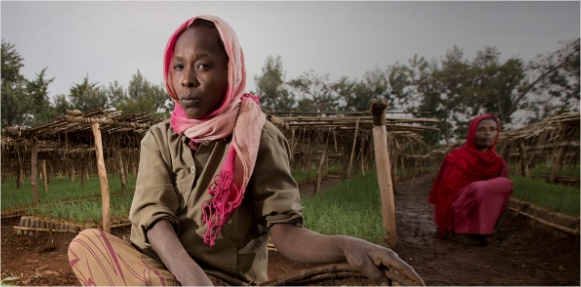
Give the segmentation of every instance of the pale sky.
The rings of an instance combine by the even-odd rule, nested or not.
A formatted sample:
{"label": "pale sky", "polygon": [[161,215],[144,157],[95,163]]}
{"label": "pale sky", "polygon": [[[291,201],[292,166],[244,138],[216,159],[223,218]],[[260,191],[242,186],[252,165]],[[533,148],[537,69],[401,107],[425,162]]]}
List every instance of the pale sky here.
{"label": "pale sky", "polygon": [[555,51],[559,48],[559,41],[574,39],[580,37],[580,2],[359,2],[118,2],[11,2],[1,1],[1,38],[11,43],[25,60],[21,72],[27,79],[34,79],[43,68],[48,67],[46,76],[55,78],[49,89],[49,94],[68,93],[73,83],[81,83],[85,75],[89,74],[89,80],[107,86],[116,79],[126,89],[132,75],[139,69],[148,80],[158,84],[162,83],[162,56],[168,38],[181,23],[196,15],[211,14],[221,17],[235,29],[244,51],[247,68],[247,91],[255,90],[254,76],[260,74],[266,58],[270,55],[281,57],[287,80],[292,79],[311,69],[317,74],[329,73],[332,81],[344,76],[361,79],[365,72],[377,66],[383,69],[397,62],[405,63],[416,54],[429,58],[440,58],[455,45],[464,51],[464,58],[471,59],[486,46],[496,46],[501,53],[501,61],[515,55],[526,61],[534,58],[537,54]]}

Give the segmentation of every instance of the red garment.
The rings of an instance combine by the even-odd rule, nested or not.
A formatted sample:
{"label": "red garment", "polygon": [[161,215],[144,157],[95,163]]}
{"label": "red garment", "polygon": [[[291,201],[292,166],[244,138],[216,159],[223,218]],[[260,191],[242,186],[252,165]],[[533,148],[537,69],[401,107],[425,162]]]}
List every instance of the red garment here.
{"label": "red garment", "polygon": [[[500,131],[500,124],[498,118],[490,114],[486,114],[471,120],[465,145],[454,150],[445,157],[430,193],[428,201],[435,205],[435,223],[440,229],[439,237],[443,237],[443,231],[450,230],[450,226],[452,222],[454,213],[450,207],[457,195],[463,188],[474,182],[486,180],[502,176],[502,173],[505,163],[504,159],[495,152],[496,145]],[[497,136],[493,144],[486,152],[482,152],[476,149],[476,140],[475,138],[478,125],[481,121],[489,118],[495,119],[497,123]]]}
{"label": "red garment", "polygon": [[492,234],[499,218],[508,205],[513,186],[513,182],[505,177],[499,177],[488,180],[482,181],[475,181],[458,192],[449,209],[453,211],[453,216],[447,230],[451,230],[459,234],[484,234],[482,235]]}

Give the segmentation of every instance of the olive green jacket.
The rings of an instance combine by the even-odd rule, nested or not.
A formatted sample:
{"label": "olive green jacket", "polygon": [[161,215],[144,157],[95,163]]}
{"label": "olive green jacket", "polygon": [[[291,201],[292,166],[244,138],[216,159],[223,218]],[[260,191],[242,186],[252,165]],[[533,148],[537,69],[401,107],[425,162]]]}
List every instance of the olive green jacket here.
{"label": "olive green jacket", "polygon": [[204,244],[203,237],[207,230],[206,225],[202,223],[202,203],[212,198],[207,192],[208,186],[219,172],[231,140],[231,136],[224,139],[202,142],[198,151],[194,153],[186,143],[186,137],[175,133],[171,127],[169,119],[151,127],[141,143],[141,153],[135,194],[131,208],[129,218],[132,223],[131,238],[132,243],[145,254],[161,262],[148,241],[147,231],[157,220],[164,219],[171,222],[180,240],[189,254],[207,273],[229,284],[242,285],[250,282],[259,283],[267,281],[267,244],[269,240],[268,228],[277,223],[288,223],[302,226],[303,220],[297,183],[292,177],[289,162],[290,149],[286,139],[276,127],[267,121],[263,128],[255,167],[241,204],[231,215],[219,234],[213,247]]}

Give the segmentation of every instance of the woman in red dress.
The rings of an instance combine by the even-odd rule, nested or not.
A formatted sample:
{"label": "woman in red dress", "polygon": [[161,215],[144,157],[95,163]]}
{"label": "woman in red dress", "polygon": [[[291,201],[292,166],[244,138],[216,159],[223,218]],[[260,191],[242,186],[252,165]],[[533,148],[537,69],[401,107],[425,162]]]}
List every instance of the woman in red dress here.
{"label": "woman in red dress", "polygon": [[489,114],[478,117],[471,121],[465,145],[453,150],[445,157],[430,193],[428,201],[435,206],[434,215],[435,223],[438,228],[438,238],[444,237],[464,243],[477,245],[484,244],[491,240],[498,229],[499,223],[507,207],[514,183],[508,179],[508,168],[504,159],[495,152],[495,148],[500,132],[500,124],[498,118]]}

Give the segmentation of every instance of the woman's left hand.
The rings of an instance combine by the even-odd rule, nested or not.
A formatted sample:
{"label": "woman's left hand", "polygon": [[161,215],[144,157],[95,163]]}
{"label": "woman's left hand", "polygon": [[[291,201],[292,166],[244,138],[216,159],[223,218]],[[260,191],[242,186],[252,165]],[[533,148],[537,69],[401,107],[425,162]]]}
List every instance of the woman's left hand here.
{"label": "woman's left hand", "polygon": [[387,278],[381,269],[388,267],[404,275],[415,282],[419,285],[425,286],[425,283],[412,267],[402,260],[399,257],[395,252],[390,249],[371,243],[367,241],[352,237],[343,237],[344,241],[343,249],[346,259],[349,264],[378,284],[383,285],[387,285]]}

